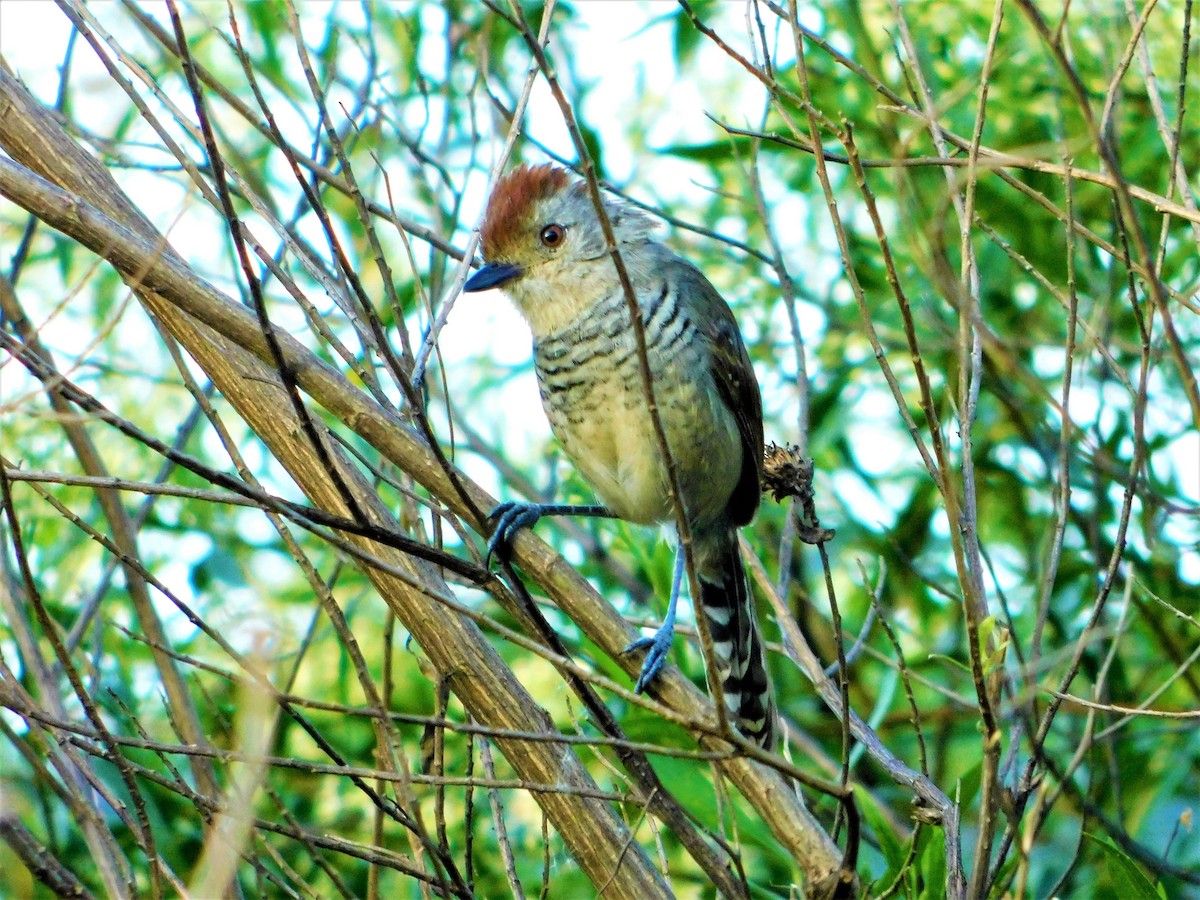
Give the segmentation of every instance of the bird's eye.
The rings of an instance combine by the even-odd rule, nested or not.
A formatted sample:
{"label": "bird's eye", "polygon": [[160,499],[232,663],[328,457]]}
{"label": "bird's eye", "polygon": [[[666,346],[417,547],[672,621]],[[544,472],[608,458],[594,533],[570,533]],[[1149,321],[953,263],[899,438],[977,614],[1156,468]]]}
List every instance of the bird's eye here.
{"label": "bird's eye", "polygon": [[552,224],[545,227],[540,234],[540,239],[543,245],[552,249],[558,247],[562,243],[565,238],[565,227],[558,224]]}

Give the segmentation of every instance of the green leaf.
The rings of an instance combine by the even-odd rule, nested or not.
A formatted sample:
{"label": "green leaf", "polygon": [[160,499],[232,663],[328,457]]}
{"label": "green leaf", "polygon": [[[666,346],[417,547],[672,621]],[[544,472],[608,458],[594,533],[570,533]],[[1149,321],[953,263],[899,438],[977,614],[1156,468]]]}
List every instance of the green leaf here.
{"label": "green leaf", "polygon": [[589,156],[594,164],[599,177],[603,179],[605,175],[603,163],[603,145],[599,135],[594,129],[580,123],[580,133]]}
{"label": "green leaf", "polygon": [[946,654],[932,653],[927,658],[928,661],[941,660],[949,663],[955,667],[965,672],[970,672],[970,666]]}
{"label": "green leaf", "polygon": [[943,830],[939,828],[927,828],[922,830],[919,845],[919,866],[923,882],[923,886],[919,896],[923,900],[942,900],[946,895],[946,879],[947,871]]}
{"label": "green leaf", "polygon": [[878,840],[880,849],[888,863],[888,870],[881,880],[885,884],[891,882],[897,875],[907,856],[907,850],[896,837],[888,820],[870,793],[860,785],[855,785],[854,792],[856,802],[864,817]]}
{"label": "green leaf", "polygon": [[960,791],[957,799],[964,808],[975,799],[980,789],[982,778],[982,762],[979,761],[969,767],[960,778]]}
{"label": "green leaf", "polygon": [[685,159],[710,163],[717,162],[722,162],[733,158],[735,145],[748,143],[746,139],[739,138],[732,140],[720,140],[698,144],[678,144],[669,146],[662,149],[663,153]]}
{"label": "green leaf", "polygon": [[1099,846],[1105,854],[1106,868],[1109,876],[1118,890],[1118,895],[1129,900],[1159,900],[1160,895],[1154,886],[1130,857],[1106,836],[1085,832],[1085,836]]}
{"label": "green leaf", "polygon": [[[690,61],[700,43],[704,38],[685,11],[680,10],[675,17],[675,29],[674,33],[675,55],[677,63],[682,65]],[[700,22],[706,23],[712,8],[712,0],[695,0],[691,5],[693,11]]]}
{"label": "green leaf", "polygon": [[989,616],[979,623],[978,632],[979,645],[982,653],[986,654],[988,646],[996,624],[995,616]]}

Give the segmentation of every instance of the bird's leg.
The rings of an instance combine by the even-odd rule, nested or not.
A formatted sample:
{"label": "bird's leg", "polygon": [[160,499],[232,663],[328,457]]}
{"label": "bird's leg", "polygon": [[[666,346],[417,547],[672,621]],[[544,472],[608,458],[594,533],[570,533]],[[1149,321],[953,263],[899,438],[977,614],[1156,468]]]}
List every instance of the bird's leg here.
{"label": "bird's leg", "polygon": [[635,693],[640,693],[658,676],[665,664],[673,643],[676,610],[684,571],[685,555],[682,544],[677,549],[668,608],[662,624],[653,636],[640,638],[629,645],[623,652],[627,653],[644,648],[649,648],[635,687]]}
{"label": "bird's leg", "polygon": [[579,516],[616,518],[607,507],[596,505],[549,504],[506,502],[497,506],[488,516],[488,521],[495,521],[495,526],[489,542],[485,564],[490,567],[492,556],[498,552],[507,557],[517,531],[523,528],[530,528],[541,518],[547,516]]}

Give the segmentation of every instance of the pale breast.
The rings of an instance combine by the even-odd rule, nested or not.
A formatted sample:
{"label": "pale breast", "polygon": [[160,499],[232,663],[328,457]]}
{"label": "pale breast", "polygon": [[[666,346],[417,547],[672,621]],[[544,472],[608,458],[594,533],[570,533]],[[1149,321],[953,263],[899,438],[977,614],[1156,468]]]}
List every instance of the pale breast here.
{"label": "pale breast", "polygon": [[[622,518],[643,524],[672,519],[667,477],[647,407],[636,350],[624,297],[618,293],[598,303],[585,320],[572,329],[536,343],[535,362],[544,405],[555,435],[600,499]],[[742,448],[735,420],[717,396],[709,370],[705,347],[697,338],[686,311],[664,287],[643,304],[644,329],[660,418],[675,462],[690,520],[705,523],[721,517],[739,476]]]}

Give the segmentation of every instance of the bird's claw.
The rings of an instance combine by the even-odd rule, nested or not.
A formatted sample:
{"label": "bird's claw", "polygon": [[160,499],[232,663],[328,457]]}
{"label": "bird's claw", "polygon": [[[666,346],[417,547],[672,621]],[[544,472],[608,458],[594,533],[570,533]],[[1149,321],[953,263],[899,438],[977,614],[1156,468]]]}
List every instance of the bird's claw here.
{"label": "bird's claw", "polygon": [[488,522],[494,521],[495,525],[492,535],[488,542],[485,566],[490,569],[493,556],[498,553],[505,559],[509,558],[512,542],[520,529],[531,527],[542,517],[542,508],[537,504],[506,502],[498,505],[488,516]]}
{"label": "bird's claw", "polygon": [[637,681],[634,688],[635,693],[640,694],[653,682],[665,666],[673,643],[674,626],[666,622],[653,636],[639,638],[627,646],[622,653],[626,654],[645,648],[649,648]]}

